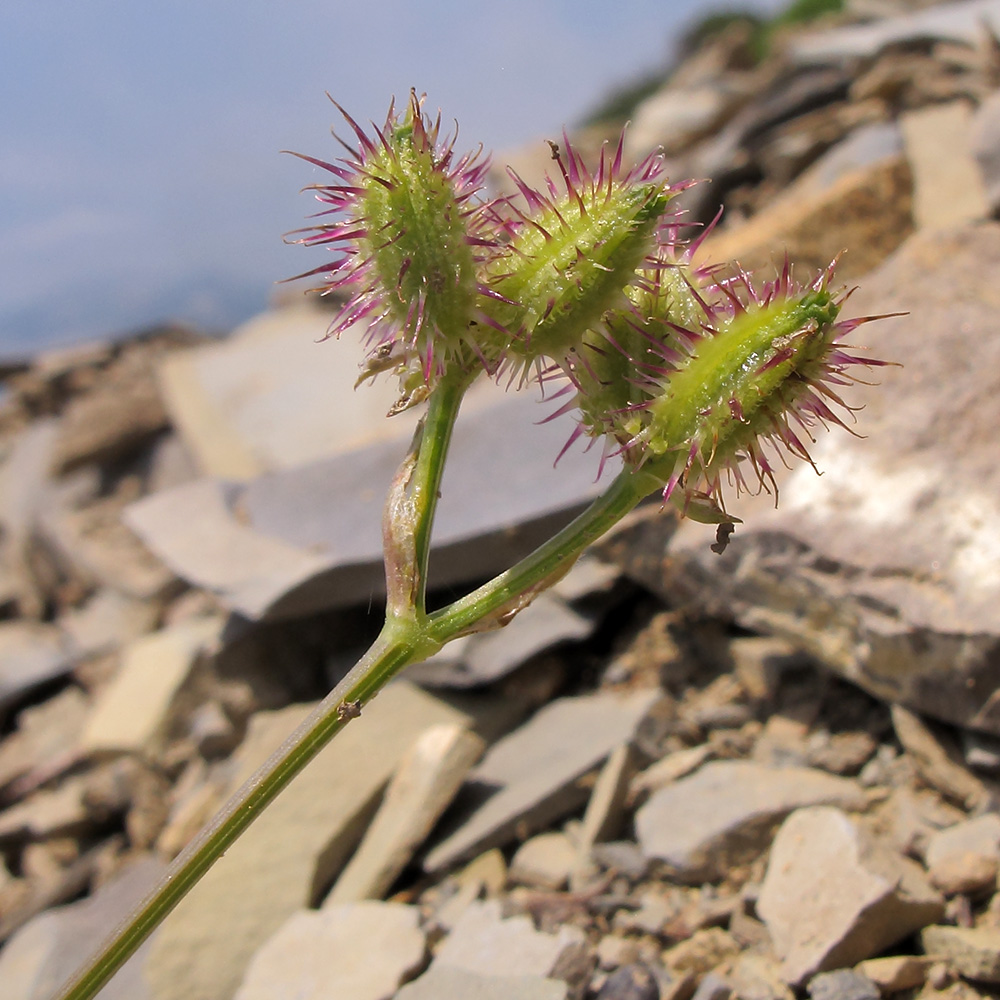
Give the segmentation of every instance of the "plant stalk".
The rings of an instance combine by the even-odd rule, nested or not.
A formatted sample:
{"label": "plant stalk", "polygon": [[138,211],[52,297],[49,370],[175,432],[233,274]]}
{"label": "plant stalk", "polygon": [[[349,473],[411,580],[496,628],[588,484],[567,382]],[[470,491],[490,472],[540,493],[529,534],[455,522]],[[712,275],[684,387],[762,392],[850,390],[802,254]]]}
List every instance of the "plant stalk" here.
{"label": "plant stalk", "polygon": [[390,491],[386,520],[390,526],[401,516],[413,528],[416,540],[409,557],[416,589],[409,592],[420,599],[419,607],[387,613],[384,628],[369,651],[273,755],[230,800],[214,820],[176,859],[161,882],[110,937],[96,957],[58,994],[57,1000],[91,1000],[263,809],[393,676],[406,666],[426,658],[450,640],[475,629],[476,624],[498,628],[571,567],[583,550],[607,531],[658,486],[652,478],[625,469],[599,498],[569,525],[512,568],[464,598],[428,616],[423,605],[432,522],[451,429],[466,385],[451,385],[431,410],[404,464],[410,471],[396,480],[408,479],[409,502],[400,504]]}

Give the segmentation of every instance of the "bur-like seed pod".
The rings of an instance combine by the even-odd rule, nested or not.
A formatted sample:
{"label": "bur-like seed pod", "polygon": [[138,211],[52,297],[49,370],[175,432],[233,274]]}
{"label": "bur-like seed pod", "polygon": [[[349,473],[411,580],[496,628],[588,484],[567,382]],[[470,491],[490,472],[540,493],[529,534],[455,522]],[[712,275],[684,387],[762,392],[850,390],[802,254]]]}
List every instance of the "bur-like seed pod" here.
{"label": "bur-like seed pod", "polygon": [[449,365],[480,353],[471,325],[481,291],[477,270],[497,242],[492,219],[479,195],[489,162],[478,150],[460,157],[454,153],[455,134],[442,140],[440,115],[433,122],[423,113],[420,101],[413,92],[401,118],[391,106],[384,124],[370,136],[337,104],[355,136],[356,148],[345,144],[350,157],[331,163],[309,157],[301,157],[335,175],[336,183],[313,185],[318,200],[328,207],[316,216],[333,218],[302,231],[296,242],[307,245],[329,245],[341,254],[337,260],[307,273],[327,275],[326,292],[345,292],[351,297],[332,323],[331,334],[336,335],[355,323],[366,323],[372,355],[403,373],[417,361],[426,381],[431,381]]}
{"label": "bur-like seed pod", "polygon": [[740,490],[776,491],[773,461],[796,457],[811,463],[808,447],[815,425],[844,424],[842,414],[850,412],[836,388],[857,380],[850,369],[884,363],[859,356],[840,339],[865,320],[839,321],[842,300],[829,291],[832,267],[805,289],[794,284],[788,264],[778,278],[758,289],[746,273],[724,282],[680,264],[651,274],[633,297],[634,311],[609,319],[604,337],[591,336],[592,349],[576,370],[577,400],[587,432],[608,434],[627,464],[661,481],[664,500],[674,499],[688,515],[705,521],[734,520],[726,513],[721,491],[724,479]]}
{"label": "bur-like seed pod", "polygon": [[622,141],[609,159],[603,149],[596,171],[591,172],[567,141],[563,152],[552,143],[553,156],[558,168],[557,179],[548,178],[545,192],[532,189],[508,168],[522,198],[506,204],[511,235],[503,256],[493,259],[486,272],[489,295],[481,306],[484,321],[505,333],[510,341],[508,358],[525,368],[542,358],[565,365],[588,329],[599,325],[605,312],[627,305],[627,288],[635,281],[637,269],[648,263],[660,244],[668,201],[682,186],[670,187],[664,174],[662,158],[653,154],[629,172],[622,169]]}

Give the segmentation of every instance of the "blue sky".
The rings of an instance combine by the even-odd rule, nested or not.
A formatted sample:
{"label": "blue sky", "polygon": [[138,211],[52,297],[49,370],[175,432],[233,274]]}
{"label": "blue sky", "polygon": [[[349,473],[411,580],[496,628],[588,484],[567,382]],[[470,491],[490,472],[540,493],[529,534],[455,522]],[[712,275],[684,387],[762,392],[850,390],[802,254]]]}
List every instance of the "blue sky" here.
{"label": "blue sky", "polygon": [[336,154],[329,130],[336,113],[323,94],[329,92],[360,120],[383,120],[390,95],[405,96],[411,86],[427,93],[430,105],[459,120],[463,143],[500,150],[552,134],[588,111],[608,90],[666,62],[670,36],[693,12],[711,9],[693,0],[424,0],[423,4],[401,0],[176,0],[148,3],[122,0],[2,0],[0,15],[0,355],[122,332],[172,316],[222,328],[264,307],[276,279],[316,265],[321,259],[282,245],[280,234],[300,225],[311,204],[298,190],[313,179],[309,166],[278,152],[286,147],[326,158]]}

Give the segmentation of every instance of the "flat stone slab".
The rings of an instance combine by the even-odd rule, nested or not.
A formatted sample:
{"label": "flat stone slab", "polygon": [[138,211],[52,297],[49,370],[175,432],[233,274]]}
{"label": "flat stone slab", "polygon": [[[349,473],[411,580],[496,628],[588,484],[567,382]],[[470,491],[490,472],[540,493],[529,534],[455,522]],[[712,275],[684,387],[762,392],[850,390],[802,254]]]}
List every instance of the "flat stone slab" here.
{"label": "flat stone slab", "polygon": [[440,966],[435,964],[430,970],[398,991],[394,1000],[442,1000],[446,998],[460,998],[464,1000],[566,1000],[568,992],[566,983],[551,979],[528,976],[493,976],[481,975],[456,967]]}
{"label": "flat stone slab", "polygon": [[1000,26],[1000,4],[994,0],[967,0],[877,20],[873,23],[806,34],[790,43],[789,50],[792,57],[801,64],[826,63],[847,59],[871,58],[890,45],[929,40],[945,40],[975,44],[985,26],[996,32]]}
{"label": "flat stone slab", "polygon": [[384,1000],[392,995],[402,982],[420,968],[424,962],[426,942],[419,925],[419,912],[416,907],[369,901],[327,908],[319,911],[302,910],[295,913],[257,950],[234,1000],[276,1000],[291,996],[298,1000],[327,1000],[331,997],[344,997],[353,1000]]}
{"label": "flat stone slab", "polygon": [[850,966],[875,956],[902,939],[940,919],[944,911],[943,901],[916,863],[867,839],[845,812],[822,806],[795,811],[782,825],[771,848],[768,868],[756,908],[769,930],[777,954],[783,961],[782,976],[794,986],[821,972]]}
{"label": "flat stone slab", "polygon": [[189,676],[200,652],[219,638],[223,624],[222,618],[212,617],[185,621],[134,641],[123,652],[119,672],[102,692],[91,713],[81,739],[81,751],[85,753],[116,752],[140,752],[151,749],[154,741],[163,736],[175,698]]}
{"label": "flat stone slab", "polygon": [[486,744],[478,735],[457,724],[432,726],[421,734],[402,759],[386,790],[381,806],[366,831],[363,840],[335,884],[323,906],[335,905],[361,899],[381,899],[389,889],[452,800],[470,769],[483,753]]}
{"label": "flat stone slab", "polygon": [[962,976],[975,981],[990,983],[1000,983],[1000,930],[989,927],[974,928],[934,925],[926,928],[920,937],[926,953],[946,960],[951,967]]}
{"label": "flat stone slab", "polygon": [[[297,615],[355,603],[384,592],[380,525],[384,495],[406,451],[408,440],[375,441],[366,448],[257,478],[247,483],[206,478],[138,501],[126,510],[125,521],[179,576],[216,594],[229,608],[251,619]],[[570,420],[538,423],[555,408],[525,394],[514,394],[490,405],[482,402],[458,419],[437,515],[431,571],[432,587],[479,579],[500,572],[553,534],[599,492],[597,454],[573,447],[553,466],[573,427]]]}
{"label": "flat stone slab", "polygon": [[972,132],[973,113],[968,104],[962,100],[927,107],[904,114],[900,120],[914,183],[913,216],[918,227],[940,229],[956,227],[989,217],[990,209],[981,172],[974,155]]}
{"label": "flat stone slab", "polygon": [[860,326],[849,339],[875,357],[904,363],[873,376],[882,384],[850,386],[843,394],[851,406],[862,406],[855,429],[861,439],[839,431],[821,432],[811,451],[821,476],[802,464],[779,475],[780,505],[770,496],[733,498],[732,512],[743,519],[723,556],[710,551],[711,531],[687,524],[667,544],[656,541],[661,522],[641,512],[603,551],[653,590],[729,615],[751,631],[781,634],[824,664],[884,701],[901,703],[924,715],[1000,734],[1000,662],[997,658],[1000,549],[994,527],[1000,520],[1000,480],[994,430],[1000,423],[1000,341],[995,332],[1000,305],[1000,224],[985,223],[945,233],[918,233],[866,281],[850,303],[851,315],[906,311],[906,315]]}
{"label": "flat stone slab", "polygon": [[631,739],[640,721],[661,696],[658,690],[636,690],[624,696],[608,692],[556,700],[543,708],[525,724],[496,743],[470,775],[466,792],[481,803],[458,826],[429,852],[424,861],[425,870],[434,872],[515,838],[515,830],[524,825],[538,829],[586,802],[587,792],[576,784],[578,778],[601,764],[616,746]]}
{"label": "flat stone slab", "polygon": [[160,387],[173,422],[204,474],[229,479],[250,479],[267,472],[292,468],[366,443],[380,437],[409,433],[416,421],[387,422],[384,417],[396,398],[393,380],[381,380],[356,392],[354,386],[365,352],[360,336],[345,335],[336,341],[323,342],[333,317],[331,311],[305,303],[262,313],[236,329],[226,340],[175,353],[160,366]]}
{"label": "flat stone slab", "polygon": [[693,774],[655,792],[634,816],[638,841],[646,855],[664,861],[679,879],[695,884],[723,877],[730,867],[750,860],[767,847],[772,830],[793,810],[810,805],[835,804],[847,809],[861,809],[867,804],[862,788],[854,782],[809,768],[771,768],[745,761],[719,761],[706,764]]}
{"label": "flat stone slab", "polygon": [[144,968],[154,1000],[227,1000],[237,991],[251,956],[293,913],[318,902],[361,837],[382,792],[403,754],[427,727],[447,723],[470,724],[471,718],[402,680],[390,685],[299,774],[160,926]]}
{"label": "flat stone slab", "polygon": [[438,950],[432,965],[459,968],[484,976],[531,976],[543,978],[551,975],[565,950],[584,944],[585,936],[579,928],[564,925],[553,935],[536,930],[530,917],[520,916],[503,919],[501,900],[490,900],[468,906]]}
{"label": "flat stone slab", "polygon": [[0,622],[0,712],[13,705],[38,686],[68,673],[72,666],[74,658],[71,644],[57,627],[25,621]]}
{"label": "flat stone slab", "polygon": [[[0,981],[3,985],[3,1000],[45,1000],[53,995],[84,962],[111,931],[155,884],[166,870],[164,863],[150,856],[136,861],[94,895],[78,902],[44,912],[31,920],[13,935],[0,953]],[[147,943],[125,965],[99,994],[100,1000],[148,1000],[149,996],[140,972],[141,962],[149,948]]]}

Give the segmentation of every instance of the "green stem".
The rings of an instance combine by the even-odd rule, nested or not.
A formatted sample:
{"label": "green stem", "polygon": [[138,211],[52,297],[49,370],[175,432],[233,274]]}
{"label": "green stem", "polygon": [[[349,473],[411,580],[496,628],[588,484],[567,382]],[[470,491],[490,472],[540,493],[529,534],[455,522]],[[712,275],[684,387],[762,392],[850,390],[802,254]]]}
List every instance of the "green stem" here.
{"label": "green stem", "polygon": [[445,376],[435,388],[430,397],[424,428],[424,436],[418,454],[412,482],[411,496],[414,517],[413,528],[413,546],[415,557],[416,586],[414,596],[414,609],[419,619],[426,613],[426,587],[432,531],[444,468],[454,426],[462,400],[472,378],[468,374],[460,372],[457,377]]}
{"label": "green stem", "polygon": [[389,620],[370,650],[258,771],[233,796],[209,826],[176,859],[160,883],[111,936],[96,957],[58,995],[58,1000],[91,1000],[214,863],[291,780],[395,673],[411,662],[416,662],[427,656],[427,645],[416,626]]}
{"label": "green stem", "polygon": [[586,510],[549,540],[514,566],[463,598],[428,616],[428,635],[442,643],[474,629],[476,624],[507,609],[518,610],[529,600],[568,570],[583,551],[602,536],[645,498],[663,485],[657,480],[638,471],[623,469],[607,489]]}
{"label": "green stem", "polygon": [[473,378],[467,372],[459,371],[454,375],[447,375],[436,385],[429,398],[427,412],[418,426],[411,446],[392,483],[385,504],[382,529],[386,572],[386,618],[421,620],[426,610],[426,587],[431,536],[445,463],[455,422],[465,393]]}
{"label": "green stem", "polygon": [[[389,614],[376,642],[364,657],[228,803],[207,829],[177,858],[162,881],[104,945],[98,956],[65,987],[55,1000],[90,1000],[258,815],[292,779],[401,668],[426,658],[447,642],[493,616],[495,626],[510,612],[518,610],[562,573],[589,546],[658,486],[655,479],[624,470],[598,499],[573,522],[515,566],[471,594],[436,613]],[[417,563],[425,574],[430,532],[447,442],[441,443],[441,435],[449,433],[465,387],[457,385],[438,409],[439,420],[426,424],[424,436],[416,441],[417,459],[413,467],[415,506],[423,535],[417,549]]]}

